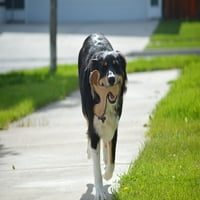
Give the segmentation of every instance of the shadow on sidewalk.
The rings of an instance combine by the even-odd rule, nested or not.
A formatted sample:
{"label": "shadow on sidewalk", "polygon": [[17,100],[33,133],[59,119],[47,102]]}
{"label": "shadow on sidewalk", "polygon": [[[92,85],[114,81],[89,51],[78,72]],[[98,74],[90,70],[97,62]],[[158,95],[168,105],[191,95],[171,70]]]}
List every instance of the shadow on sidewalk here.
{"label": "shadow on sidewalk", "polygon": [[3,158],[7,156],[17,156],[20,154],[16,152],[12,150],[10,150],[12,149],[7,147],[3,144],[0,144],[0,165],[2,165],[7,164],[3,162],[5,161],[2,161],[2,157]]}
{"label": "shadow on sidewalk", "polygon": [[6,147],[2,144],[0,144],[0,158],[1,158],[7,155],[10,155],[15,156],[20,154],[16,152],[15,152],[11,150],[9,150],[11,149]]}

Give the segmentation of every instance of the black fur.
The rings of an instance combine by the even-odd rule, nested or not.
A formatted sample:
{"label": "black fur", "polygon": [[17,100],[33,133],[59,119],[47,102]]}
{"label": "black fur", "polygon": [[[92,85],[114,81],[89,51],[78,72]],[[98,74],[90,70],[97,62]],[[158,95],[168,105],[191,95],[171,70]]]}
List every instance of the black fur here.
{"label": "black fur", "polygon": [[[82,110],[84,115],[88,121],[88,135],[91,141],[91,145],[93,149],[96,149],[98,143],[100,139],[98,135],[95,130],[93,123],[94,116],[93,109],[94,105],[98,103],[99,99],[98,95],[92,96],[90,84],[89,79],[90,73],[94,70],[98,70],[100,73],[100,78],[106,76],[109,70],[116,74],[122,76],[121,91],[118,101],[118,105],[116,105],[116,115],[121,116],[122,110],[123,98],[123,94],[126,90],[126,83],[127,79],[126,70],[126,63],[125,59],[120,52],[114,51],[109,41],[101,34],[93,34],[88,36],[84,42],[79,54],[78,64],[79,70],[79,83],[81,96],[82,106]],[[112,145],[113,151],[113,155],[115,155],[115,150],[117,138],[117,129],[112,140],[113,146]],[[103,66],[106,61],[107,67]],[[113,65],[113,60],[117,61]],[[103,124],[103,119],[102,122]]]}

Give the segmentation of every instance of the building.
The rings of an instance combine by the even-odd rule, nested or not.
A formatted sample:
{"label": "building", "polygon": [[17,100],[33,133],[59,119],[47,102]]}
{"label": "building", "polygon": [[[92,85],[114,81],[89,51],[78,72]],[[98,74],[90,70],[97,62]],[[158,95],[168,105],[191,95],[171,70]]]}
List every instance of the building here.
{"label": "building", "polygon": [[[154,18],[162,18],[162,0],[57,0],[58,4],[58,23],[69,23],[92,22],[105,22],[141,20],[144,20]],[[0,23],[14,22],[35,23],[49,23],[49,8],[50,0],[0,0]]]}

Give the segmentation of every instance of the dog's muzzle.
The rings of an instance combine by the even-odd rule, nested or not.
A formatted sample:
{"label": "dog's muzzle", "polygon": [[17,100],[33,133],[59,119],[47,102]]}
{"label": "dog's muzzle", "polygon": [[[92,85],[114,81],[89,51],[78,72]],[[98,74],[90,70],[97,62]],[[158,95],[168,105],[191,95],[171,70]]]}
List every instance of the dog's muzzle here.
{"label": "dog's muzzle", "polygon": [[116,102],[117,98],[117,96],[114,96],[110,91],[107,96],[107,98],[111,104],[114,104]]}
{"label": "dog's muzzle", "polygon": [[[109,86],[111,87],[117,84],[117,78],[115,74],[111,71],[109,69],[107,76]],[[107,96],[107,98],[111,104],[114,104],[116,102],[117,98],[117,96],[113,95],[110,91]]]}
{"label": "dog's muzzle", "polygon": [[89,81],[91,86],[93,96],[95,91],[96,92],[100,98],[100,102],[94,105],[94,114],[99,117],[101,117],[104,115],[106,107],[107,100],[110,102],[108,103],[114,104],[116,101],[120,93],[120,80],[118,80],[116,81],[118,78],[114,77],[116,79],[114,80],[118,83],[112,85],[112,86],[106,83],[108,80],[108,75],[110,75],[110,79],[113,75],[111,74],[113,73],[107,74],[107,76],[101,79],[100,78],[100,74],[98,70],[95,70],[90,73]]}

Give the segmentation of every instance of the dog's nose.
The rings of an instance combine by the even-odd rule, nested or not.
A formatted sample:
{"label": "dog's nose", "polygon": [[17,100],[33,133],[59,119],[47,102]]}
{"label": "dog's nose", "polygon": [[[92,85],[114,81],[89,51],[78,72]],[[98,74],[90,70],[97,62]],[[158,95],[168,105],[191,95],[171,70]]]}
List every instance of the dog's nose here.
{"label": "dog's nose", "polygon": [[109,76],[108,81],[111,86],[113,86],[115,82],[115,77],[113,76],[111,77],[110,78]]}

